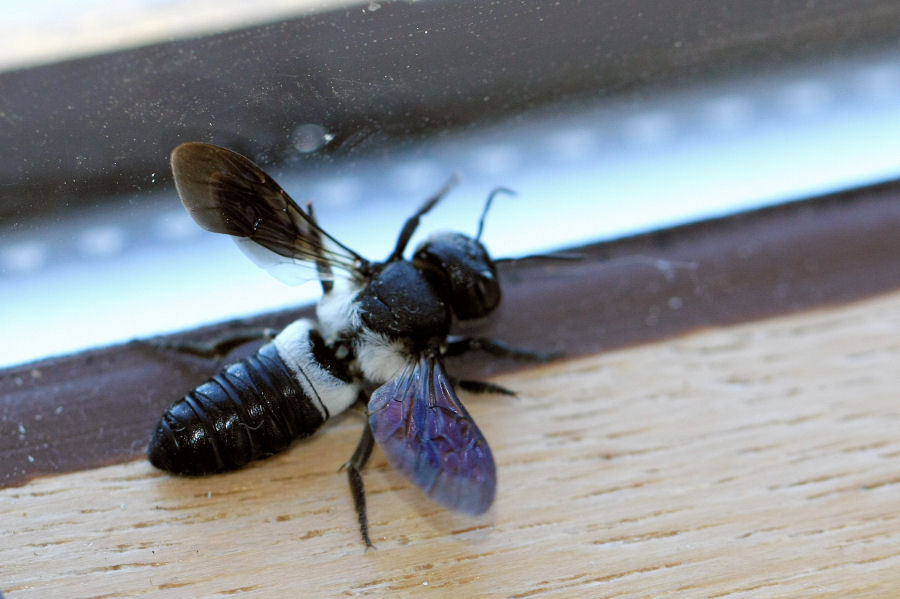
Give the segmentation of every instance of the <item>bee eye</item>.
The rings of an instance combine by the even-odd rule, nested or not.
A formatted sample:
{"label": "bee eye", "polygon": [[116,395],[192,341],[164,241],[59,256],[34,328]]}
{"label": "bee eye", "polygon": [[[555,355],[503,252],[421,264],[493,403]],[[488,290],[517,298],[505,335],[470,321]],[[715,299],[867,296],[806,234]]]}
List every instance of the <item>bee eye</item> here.
{"label": "bee eye", "polygon": [[499,285],[497,279],[491,271],[481,272],[476,279],[476,290],[478,309],[479,314],[475,317],[486,315],[495,309],[499,303],[501,295]]}
{"label": "bee eye", "polygon": [[501,294],[494,266],[485,248],[479,241],[458,233],[442,233],[434,236],[424,243],[417,252],[414,260],[440,280],[447,290],[449,302],[456,317],[461,320],[475,319],[485,316],[496,308],[499,303]]}

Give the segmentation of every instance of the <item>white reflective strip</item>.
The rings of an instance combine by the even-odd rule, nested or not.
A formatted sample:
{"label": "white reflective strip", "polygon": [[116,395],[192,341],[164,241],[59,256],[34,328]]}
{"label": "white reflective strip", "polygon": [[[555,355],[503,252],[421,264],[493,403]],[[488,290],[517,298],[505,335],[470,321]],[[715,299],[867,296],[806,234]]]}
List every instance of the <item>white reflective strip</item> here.
{"label": "white reflective strip", "polygon": [[273,342],[279,355],[306,393],[314,403],[324,419],[338,414],[349,408],[357,399],[359,386],[357,382],[348,383],[335,377],[317,362],[312,352],[312,344],[310,340],[310,333],[314,328],[314,324],[309,319],[301,319],[292,323],[276,336]]}

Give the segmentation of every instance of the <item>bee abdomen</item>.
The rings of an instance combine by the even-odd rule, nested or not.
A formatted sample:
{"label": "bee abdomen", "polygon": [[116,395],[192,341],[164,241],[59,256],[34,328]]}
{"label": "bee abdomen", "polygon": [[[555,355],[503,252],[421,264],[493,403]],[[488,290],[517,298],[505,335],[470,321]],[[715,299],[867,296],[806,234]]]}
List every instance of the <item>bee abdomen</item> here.
{"label": "bee abdomen", "polygon": [[299,321],[289,327],[272,342],[265,345],[255,354],[229,366],[172,405],[161,418],[148,447],[148,457],[156,467],[180,474],[202,475],[239,468],[251,461],[280,452],[295,440],[311,435],[332,415],[349,407],[357,397],[356,385],[333,374],[334,368],[319,363],[321,348],[315,343],[319,336],[306,321]]}

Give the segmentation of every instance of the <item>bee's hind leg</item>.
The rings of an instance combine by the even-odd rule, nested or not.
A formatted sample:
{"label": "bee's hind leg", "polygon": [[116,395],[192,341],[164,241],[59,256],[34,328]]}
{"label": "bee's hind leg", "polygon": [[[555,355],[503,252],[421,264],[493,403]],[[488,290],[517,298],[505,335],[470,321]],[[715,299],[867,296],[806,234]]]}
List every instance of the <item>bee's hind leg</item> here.
{"label": "bee's hind leg", "polygon": [[278,333],[272,328],[251,327],[237,329],[221,333],[219,336],[205,341],[199,341],[184,339],[170,339],[154,338],[142,340],[137,340],[133,343],[143,344],[154,348],[173,351],[209,359],[221,359],[228,355],[231,351],[244,344],[263,339],[270,340]]}
{"label": "bee's hind leg", "polygon": [[367,548],[374,548],[369,533],[366,506],[365,490],[362,475],[362,471],[372,452],[374,445],[374,439],[367,421],[361,436],[352,457],[341,468],[346,468],[355,508],[357,513],[361,536]]}

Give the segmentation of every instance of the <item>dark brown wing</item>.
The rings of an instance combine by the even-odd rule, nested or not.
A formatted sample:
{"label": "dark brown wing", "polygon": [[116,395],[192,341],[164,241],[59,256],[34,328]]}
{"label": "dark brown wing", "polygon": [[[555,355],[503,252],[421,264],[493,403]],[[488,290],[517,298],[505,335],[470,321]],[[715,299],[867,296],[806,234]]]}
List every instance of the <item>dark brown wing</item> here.
{"label": "dark brown wing", "polygon": [[[194,220],[206,230],[246,239],[284,259],[282,262],[297,262],[307,266],[327,263],[355,276],[368,262],[356,253],[334,239],[319,227],[310,215],[303,211],[275,181],[253,162],[241,155],[221,147],[200,142],[190,142],[177,146],[171,155],[171,164],[177,190],[185,207]],[[249,255],[263,267],[269,268],[278,260],[261,258],[261,253],[250,251]]]}

